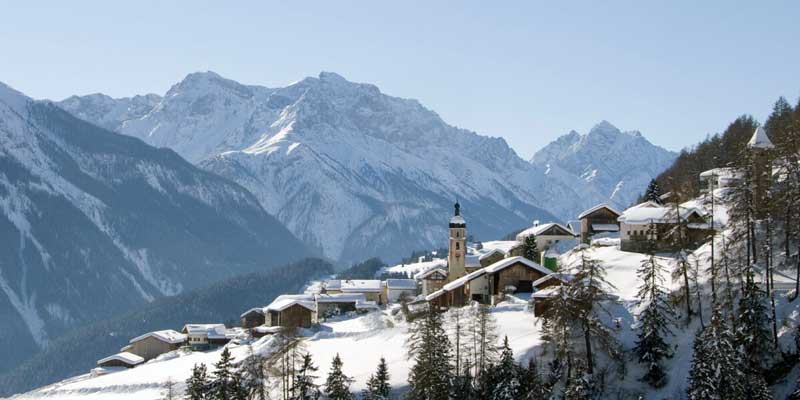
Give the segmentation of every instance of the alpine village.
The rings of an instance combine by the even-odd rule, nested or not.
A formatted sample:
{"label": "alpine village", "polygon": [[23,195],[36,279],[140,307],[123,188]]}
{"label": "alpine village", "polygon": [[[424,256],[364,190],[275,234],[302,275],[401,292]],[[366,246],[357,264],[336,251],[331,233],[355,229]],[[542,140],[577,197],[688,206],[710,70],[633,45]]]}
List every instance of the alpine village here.
{"label": "alpine village", "polygon": [[[582,399],[609,398],[776,399],[771,386],[789,380],[800,358],[800,320],[796,306],[800,276],[800,152],[800,111],[781,99],[763,127],[749,117],[738,118],[725,132],[681,153],[673,167],[651,182],[638,203],[623,210],[601,203],[564,222],[532,220],[532,225],[497,241],[473,241],[469,231],[469,211],[455,201],[451,215],[441,215],[441,225],[447,224],[447,248],[418,252],[394,267],[371,260],[341,273],[309,282],[300,293],[284,293],[267,304],[255,304],[240,314],[238,326],[227,326],[219,321],[186,321],[184,326],[140,334],[117,352],[99,360],[88,377],[110,377],[194,354],[214,354],[214,359],[193,363],[188,380],[165,378],[160,390],[166,399],[395,399]],[[374,345],[359,342],[355,324],[374,324],[388,333]],[[532,334],[536,337],[535,351],[514,355],[513,344]],[[368,354],[379,360],[374,366],[347,365],[347,354]],[[354,368],[371,370],[358,392],[352,389]],[[407,379],[393,379],[393,365],[408,365]],[[330,339],[325,352],[312,351],[315,341]],[[783,395],[800,400],[800,389]],[[406,333],[398,344],[392,332]]]}

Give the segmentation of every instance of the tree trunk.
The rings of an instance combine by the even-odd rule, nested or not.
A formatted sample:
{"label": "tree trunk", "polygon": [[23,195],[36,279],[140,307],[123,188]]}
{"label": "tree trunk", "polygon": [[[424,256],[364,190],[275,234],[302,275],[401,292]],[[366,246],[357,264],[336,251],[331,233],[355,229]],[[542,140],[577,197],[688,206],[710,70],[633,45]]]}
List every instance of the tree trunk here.
{"label": "tree trunk", "polygon": [[586,348],[587,360],[587,373],[592,376],[593,373],[593,357],[591,343],[591,339],[588,324],[588,322],[585,322],[584,333],[585,344]]}

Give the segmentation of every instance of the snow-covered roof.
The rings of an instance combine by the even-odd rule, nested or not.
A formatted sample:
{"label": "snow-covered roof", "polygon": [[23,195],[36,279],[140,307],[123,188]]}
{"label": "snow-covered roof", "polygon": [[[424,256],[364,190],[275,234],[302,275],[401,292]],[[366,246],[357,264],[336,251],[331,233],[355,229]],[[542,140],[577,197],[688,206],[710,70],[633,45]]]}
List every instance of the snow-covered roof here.
{"label": "snow-covered roof", "polygon": [[492,241],[482,242],[484,252],[495,249],[499,250],[507,254],[514,248],[520,245],[519,241],[513,240],[507,241]]}
{"label": "snow-covered roof", "polygon": [[558,237],[574,236],[571,230],[562,225],[558,223],[546,223],[526,229],[519,233],[516,237],[518,241],[522,241],[526,237],[533,235],[534,236],[539,236],[548,230],[554,227],[565,231],[564,234],[554,235]]}
{"label": "snow-covered roof", "polygon": [[561,286],[552,286],[537,291],[532,294],[531,297],[534,298],[549,298],[554,296],[558,294],[560,290]]}
{"label": "snow-covered roof", "polygon": [[185,342],[188,337],[184,334],[171,329],[169,330],[164,330],[149,332],[145,334],[141,335],[130,340],[129,343],[134,343],[143,340],[147,338],[152,337],[166,343],[172,344],[176,344]]}
{"label": "snow-covered roof", "polygon": [[526,266],[546,275],[552,273],[552,271],[543,266],[528,259],[524,257],[518,256],[506,258],[490,265],[485,268],[487,273],[495,273],[504,269],[517,263],[521,263]]}
{"label": "snow-covered roof", "polygon": [[381,292],[381,280],[341,280],[341,286],[340,290],[343,292]]}
{"label": "snow-covered roof", "polygon": [[242,318],[249,314],[254,313],[264,314],[264,307],[254,307],[256,308],[252,308],[246,311],[240,315],[240,318]]}
{"label": "snow-covered roof", "polygon": [[462,286],[468,282],[481,276],[486,273],[486,268],[482,268],[455,280],[443,286],[444,291],[451,291],[457,288]]}
{"label": "snow-covered roof", "polygon": [[488,257],[495,254],[500,254],[504,256],[507,254],[507,253],[498,248],[493,248],[479,255],[478,259],[482,261],[483,260]]}
{"label": "snow-covered roof", "polygon": [[448,276],[448,272],[446,269],[439,267],[436,267],[429,269],[416,275],[415,278],[417,280],[423,279],[429,276],[438,271],[440,273],[446,277]]}
{"label": "snow-covered roof", "polygon": [[578,219],[582,219],[594,212],[604,208],[607,209],[613,213],[618,216],[622,214],[621,213],[612,207],[604,203],[603,203],[596,205],[582,212],[578,217]]}
{"label": "snow-covered roof", "polygon": [[724,167],[720,168],[715,168],[705,171],[701,172],[699,176],[702,178],[719,177],[725,177],[734,178],[738,176],[736,169],[728,167]]}
{"label": "snow-covered roof", "polygon": [[387,289],[416,290],[417,284],[415,280],[411,279],[387,279],[386,282]]}
{"label": "snow-covered roof", "polygon": [[324,282],[323,287],[328,290],[340,290],[341,288],[341,280],[329,280]]}
{"label": "snow-covered roof", "polygon": [[465,256],[465,265],[468,266],[480,266],[480,256],[477,254],[469,254]]}
{"label": "snow-covered roof", "polygon": [[466,224],[466,223],[463,217],[459,215],[456,215],[451,218],[450,223],[451,224],[461,225]]}
{"label": "snow-covered roof", "polygon": [[[626,209],[618,219],[621,222],[639,225],[653,223],[673,223],[677,222],[674,215],[675,209],[671,206],[663,206],[651,201],[648,201]],[[686,219],[693,213],[697,213],[701,218],[706,214],[704,210],[694,207],[689,207],[679,206],[681,219]]]}
{"label": "snow-covered roof", "polygon": [[366,301],[366,296],[362,293],[341,293],[337,294],[319,294],[315,296],[316,302],[321,303],[343,303],[350,302],[355,303],[362,302]]}
{"label": "snow-covered roof", "polygon": [[746,145],[751,148],[769,149],[774,148],[773,144],[762,127],[758,126],[753,135]]}
{"label": "snow-covered roof", "polygon": [[283,298],[279,297],[264,309],[270,311],[275,311],[279,312],[284,310],[295,305],[299,305],[313,312],[316,308],[315,303],[312,301],[302,299],[290,298]]}
{"label": "snow-covered roof", "polygon": [[129,365],[134,366],[140,364],[144,362],[144,358],[135,354],[128,352],[122,352],[109,356],[97,361],[98,365],[111,361],[119,361]]}
{"label": "snow-covered roof", "polygon": [[572,276],[568,274],[558,273],[551,273],[531,283],[534,288],[552,279],[556,278],[563,282],[571,280]]}
{"label": "snow-covered roof", "polygon": [[263,326],[258,326],[252,329],[256,332],[263,334],[271,334],[278,333],[284,328],[280,326],[267,326],[261,325]]}
{"label": "snow-covered roof", "polygon": [[439,290],[434,292],[426,296],[425,299],[426,301],[430,301],[438,297],[447,292],[445,289],[441,289]]}
{"label": "snow-covered roof", "polygon": [[224,324],[187,324],[183,326],[182,332],[189,335],[202,335],[206,336],[211,339],[218,338],[226,338],[226,328]]}

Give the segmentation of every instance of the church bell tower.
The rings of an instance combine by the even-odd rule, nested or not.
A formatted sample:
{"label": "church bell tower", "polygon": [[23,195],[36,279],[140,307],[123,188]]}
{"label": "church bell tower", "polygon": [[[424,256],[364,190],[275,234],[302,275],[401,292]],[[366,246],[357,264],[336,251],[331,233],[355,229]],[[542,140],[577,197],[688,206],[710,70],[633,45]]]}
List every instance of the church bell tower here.
{"label": "church bell tower", "polygon": [[451,218],[449,226],[449,242],[448,265],[448,280],[452,281],[466,275],[465,261],[466,253],[466,223],[464,219],[460,214],[460,205],[457,201],[454,206],[454,216]]}

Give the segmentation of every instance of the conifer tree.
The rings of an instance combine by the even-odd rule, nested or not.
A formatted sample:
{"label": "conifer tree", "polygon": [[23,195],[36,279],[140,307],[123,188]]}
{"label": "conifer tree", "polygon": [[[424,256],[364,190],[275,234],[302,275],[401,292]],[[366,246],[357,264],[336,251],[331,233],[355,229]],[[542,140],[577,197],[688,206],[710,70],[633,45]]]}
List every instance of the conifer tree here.
{"label": "conifer tree", "polygon": [[314,400],[319,399],[321,393],[318,386],[315,383],[316,376],[314,374],[318,369],[314,364],[310,353],[305,353],[302,357],[302,362],[297,372],[291,392],[292,392],[291,400]]}
{"label": "conifer tree", "polygon": [[233,381],[234,371],[233,358],[230,353],[229,349],[225,347],[220,356],[220,360],[214,364],[215,368],[213,375],[214,379],[212,385],[211,398],[215,400],[228,400],[233,398],[234,388]]}
{"label": "conifer tree", "polygon": [[326,399],[335,400],[351,400],[355,398],[350,390],[350,385],[353,381],[353,379],[344,374],[342,370],[342,366],[343,364],[338,353],[337,353],[332,362],[330,373],[328,375],[325,386],[325,391]]}
{"label": "conifer tree", "polygon": [[506,335],[503,342],[501,355],[498,364],[494,367],[496,380],[492,393],[491,400],[517,400],[521,394],[520,390],[521,386],[520,379],[519,368],[513,357],[513,353],[508,343],[508,339]]}
{"label": "conifer tree", "polygon": [[551,365],[552,378],[558,380],[566,375],[567,379],[572,376],[573,362],[575,355],[574,332],[578,331],[579,310],[576,304],[569,296],[569,286],[561,284],[553,296],[545,300],[542,327],[542,337],[553,352],[554,359]]}
{"label": "conifer tree", "polygon": [[421,322],[414,327],[416,331],[408,345],[410,353],[414,358],[415,362],[409,373],[408,381],[410,388],[406,395],[408,400],[447,400],[450,394],[453,376],[451,364],[451,346],[443,327],[441,314],[433,308],[429,308]]}
{"label": "conifer tree", "polygon": [[523,256],[528,259],[535,262],[540,262],[539,255],[539,250],[537,247],[536,239],[534,235],[529,235],[524,238],[523,245]]}
{"label": "conifer tree", "polygon": [[261,356],[254,354],[252,345],[248,345],[248,355],[242,363],[241,368],[242,383],[250,400],[264,400],[268,399],[266,385],[267,375],[265,369],[265,360]]}
{"label": "conifer tree", "polygon": [[564,400],[591,400],[593,395],[593,387],[590,375],[586,374],[582,366],[577,369],[576,374],[567,380],[567,383],[564,389]]}
{"label": "conifer tree", "polygon": [[663,195],[662,191],[659,185],[655,179],[651,179],[650,183],[649,183],[644,196],[645,201],[651,201],[657,204],[662,204],[661,196]]}
{"label": "conifer tree", "polygon": [[168,377],[163,385],[164,387],[163,395],[165,400],[175,400],[178,396],[176,388],[176,382],[171,378],[173,377]]}
{"label": "conifer tree", "polygon": [[452,399],[474,400],[478,400],[477,394],[474,385],[474,380],[470,371],[472,369],[467,365],[462,372],[462,373],[455,377],[454,380],[451,396]]}
{"label": "conifer tree", "polygon": [[651,239],[648,254],[637,271],[641,283],[637,296],[640,302],[644,306],[639,316],[638,337],[634,350],[640,362],[646,365],[647,373],[641,378],[654,387],[662,387],[666,382],[666,375],[661,364],[662,359],[672,357],[672,352],[669,346],[664,340],[664,336],[672,334],[669,326],[674,319],[674,313],[667,299],[668,294],[663,285],[663,275],[666,270],[660,263],[655,255],[655,245]]}
{"label": "conifer tree", "polygon": [[716,307],[713,311],[710,325],[695,337],[694,350],[687,393],[688,399],[726,399],[737,400],[747,398],[745,385],[748,381],[746,373],[743,369],[743,361],[735,343],[734,336],[721,313],[720,307]]}
{"label": "conifer tree", "polygon": [[746,275],[745,286],[739,301],[736,336],[738,342],[741,346],[749,368],[756,373],[761,373],[768,365],[772,351],[769,345],[771,338],[768,326],[769,321],[765,304],[765,295],[762,289],[754,282],[752,269],[748,268]]}
{"label": "conifer tree", "polygon": [[389,380],[389,376],[388,369],[385,358],[381,357],[375,374],[371,375],[368,380],[362,396],[363,400],[388,400],[390,397],[392,389]]}
{"label": "conifer tree", "polygon": [[495,363],[490,363],[485,366],[481,375],[477,379],[475,394],[477,399],[489,399],[493,396],[495,387],[496,387],[499,379],[497,375],[497,369]]}
{"label": "conifer tree", "polygon": [[192,370],[192,374],[186,381],[186,385],[185,398],[188,400],[204,400],[208,398],[207,394],[209,386],[209,379],[207,373],[207,369],[206,365],[201,363],[202,364],[195,364]]}
{"label": "conifer tree", "polygon": [[530,359],[527,368],[520,367],[520,399],[527,400],[533,400],[546,399],[550,398],[551,392],[551,387],[549,383],[545,381],[540,372],[538,365],[534,359]]}

